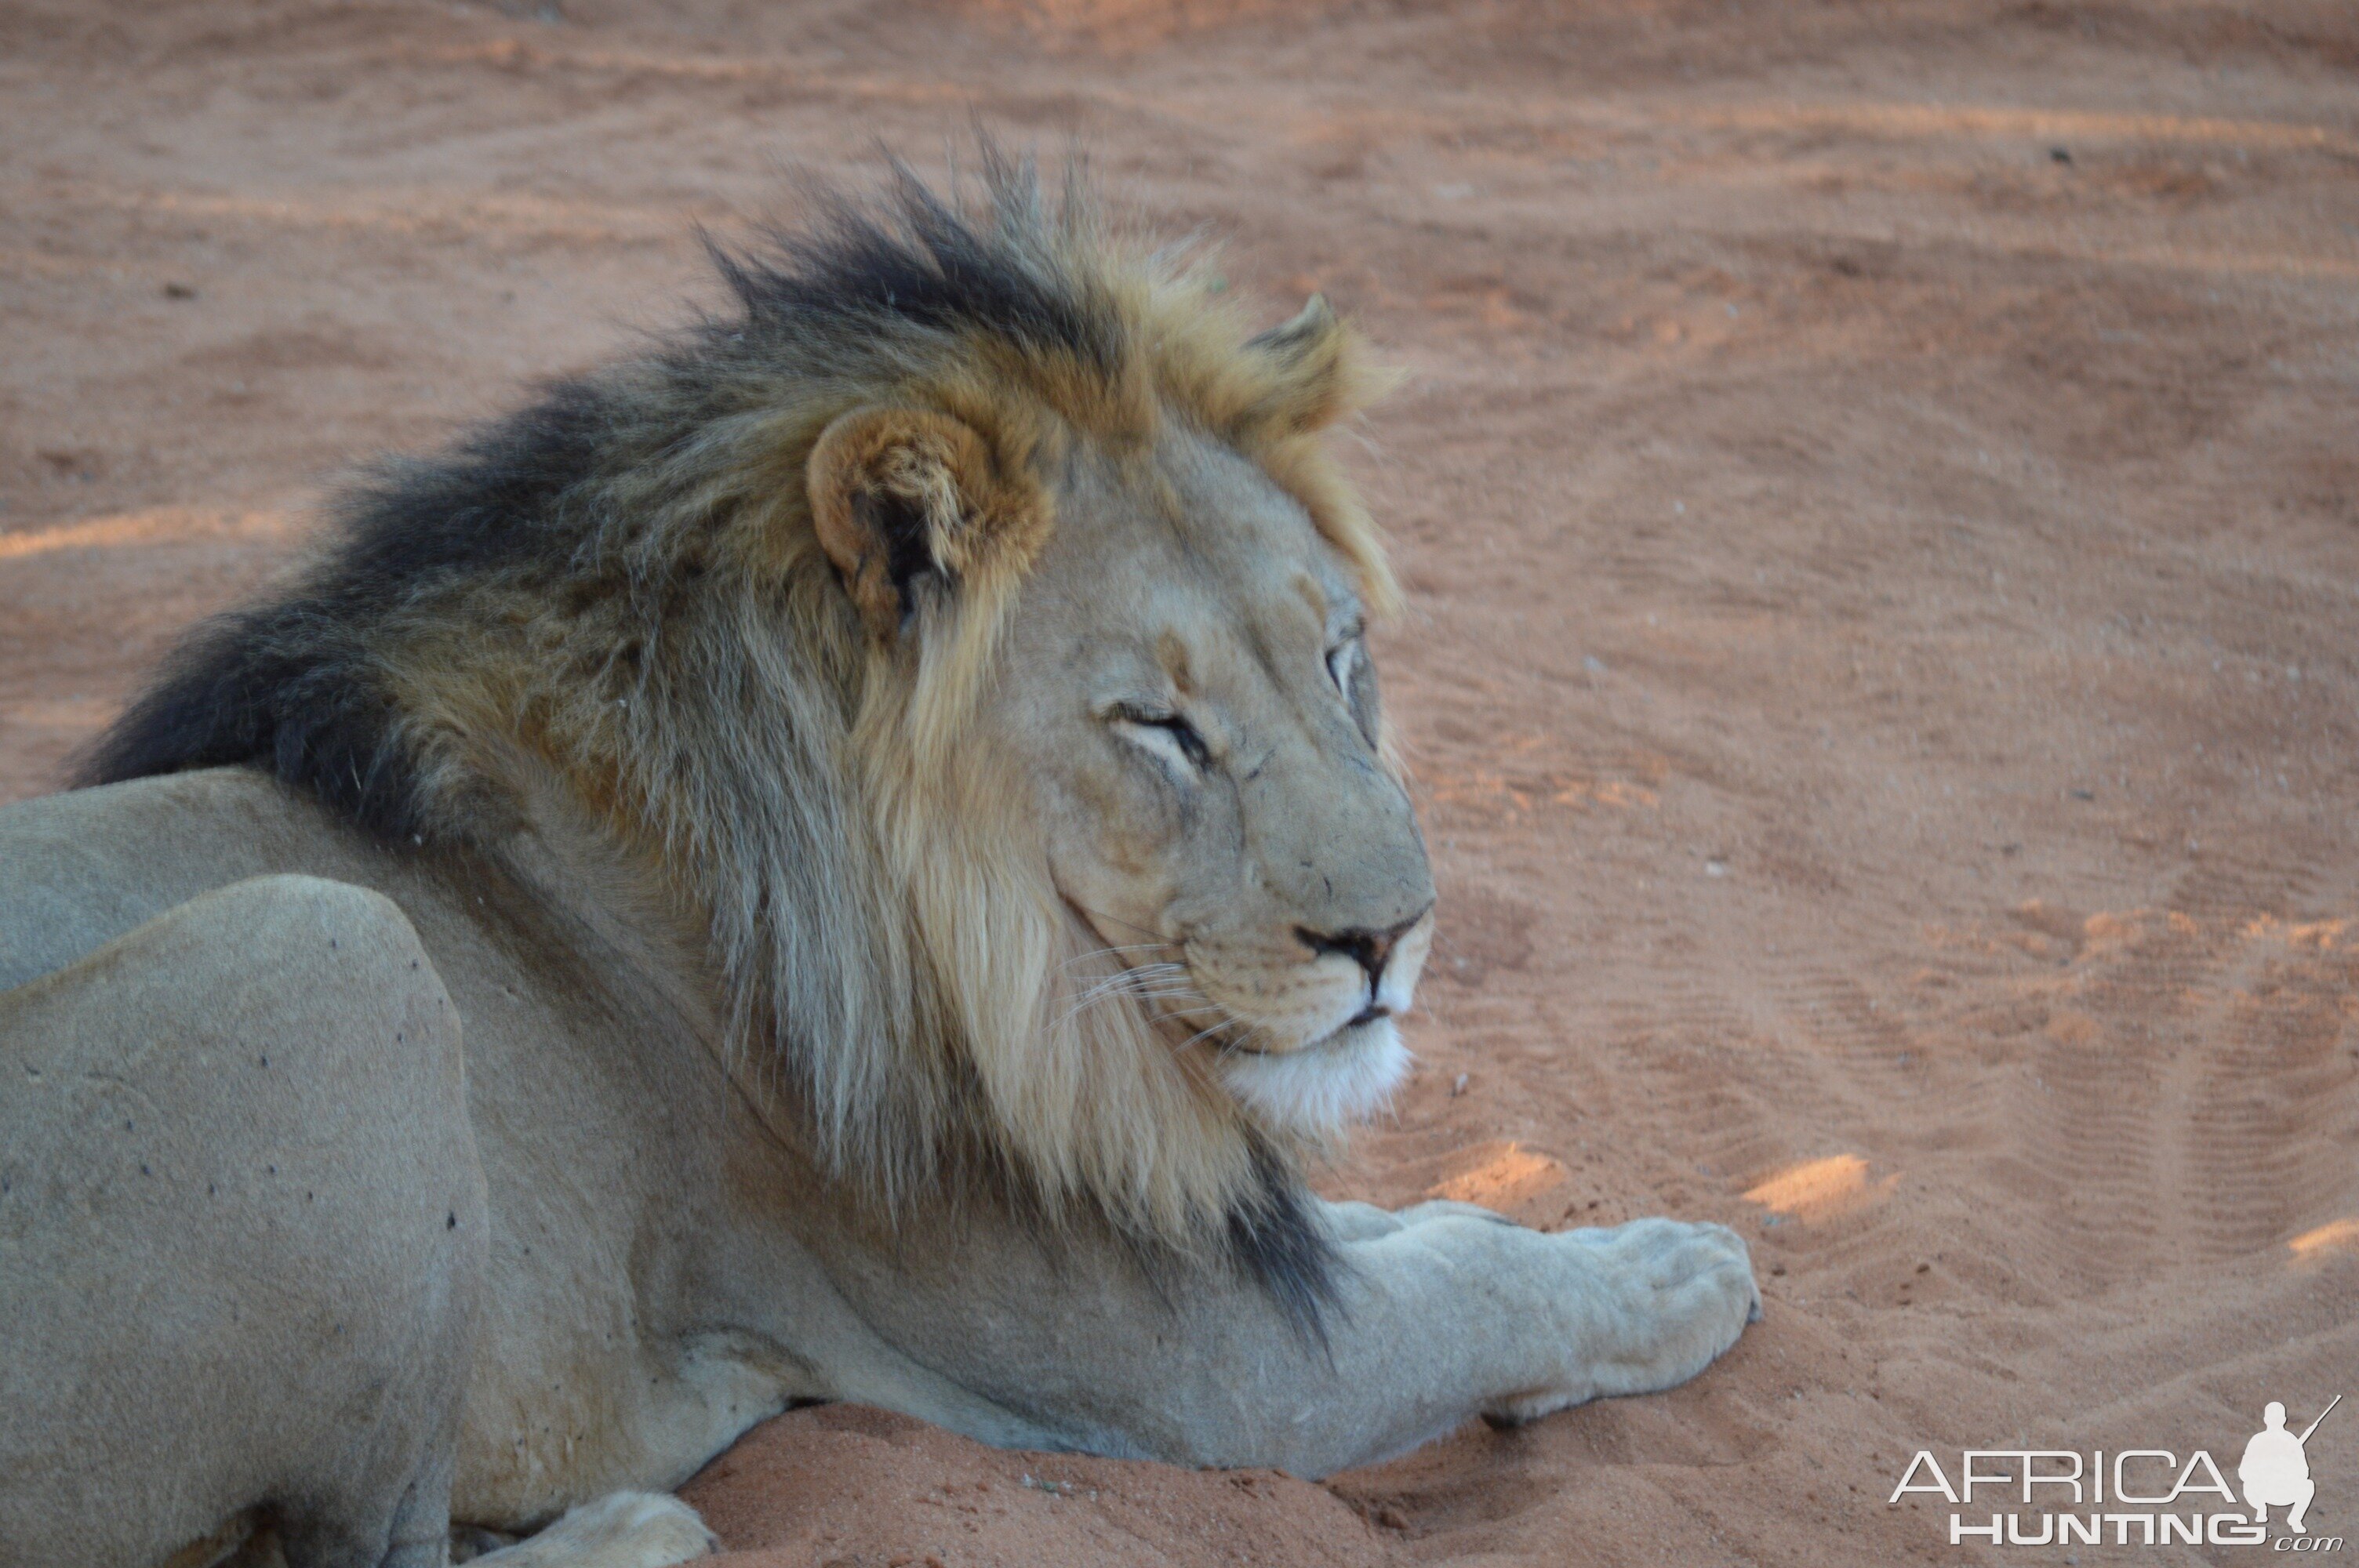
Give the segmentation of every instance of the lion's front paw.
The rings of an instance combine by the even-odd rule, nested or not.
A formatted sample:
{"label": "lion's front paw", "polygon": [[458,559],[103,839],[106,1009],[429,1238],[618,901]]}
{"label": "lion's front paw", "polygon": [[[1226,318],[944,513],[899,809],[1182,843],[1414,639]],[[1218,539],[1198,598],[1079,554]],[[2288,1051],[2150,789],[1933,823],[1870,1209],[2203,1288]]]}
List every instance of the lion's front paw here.
{"label": "lion's front paw", "polygon": [[1524,1421],[1594,1397],[1657,1391],[1684,1383],[1732,1346],[1761,1310],[1745,1241],[1723,1226],[1655,1218],[1605,1229],[1577,1230],[1549,1238],[1580,1263],[1569,1301],[1577,1327],[1567,1348],[1571,1359],[1565,1383],[1555,1390],[1529,1392],[1504,1401],[1491,1413],[1495,1421]]}
{"label": "lion's front paw", "polygon": [[659,1494],[618,1492],[573,1509],[534,1537],[476,1560],[481,1568],[669,1568],[719,1552],[719,1542],[692,1509],[674,1497]]}
{"label": "lion's front paw", "polygon": [[1646,1218],[1608,1229],[1568,1231],[1568,1238],[1614,1260],[1625,1279],[1657,1292],[1667,1311],[1680,1303],[1699,1312],[1718,1309],[1723,1317],[1736,1308],[1734,1325],[1718,1348],[1725,1348],[1745,1324],[1761,1318],[1761,1300],[1745,1239],[1733,1230],[1716,1223]]}

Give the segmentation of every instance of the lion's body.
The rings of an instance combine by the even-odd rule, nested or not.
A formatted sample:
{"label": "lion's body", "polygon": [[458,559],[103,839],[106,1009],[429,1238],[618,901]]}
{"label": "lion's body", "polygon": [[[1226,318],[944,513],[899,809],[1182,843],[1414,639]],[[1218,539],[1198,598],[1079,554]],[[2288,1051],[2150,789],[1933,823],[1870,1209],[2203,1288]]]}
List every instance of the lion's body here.
{"label": "lion's body", "polygon": [[[449,869],[386,853],[257,774],[226,769],[53,797],[0,812],[0,989],[54,972],[206,893],[261,878],[295,877],[378,892],[404,914],[464,1030],[467,1106],[489,1204],[488,1262],[455,1479],[455,1514],[468,1522],[515,1530],[620,1487],[669,1487],[790,1398],[851,1398],[919,1411],[998,1440],[1061,1445],[1078,1441],[962,1392],[879,1343],[841,1297],[806,1232],[860,1223],[821,1200],[825,1184],[758,1122],[719,1069],[721,1031],[691,963],[575,887]],[[216,1173],[271,1162],[286,1134],[256,1128],[246,1148],[181,1103],[135,1114],[123,1143],[166,1184],[218,1182]],[[415,1181],[351,1146],[317,1170],[282,1174],[332,1207]],[[317,1281],[253,1341],[257,1372],[295,1355],[317,1305]],[[80,1303],[94,1282],[71,1262],[55,1271],[16,1270],[2,1289]],[[221,1212],[195,1250],[239,1257],[254,1218],[245,1210]],[[252,966],[257,932],[222,930],[225,956]],[[215,1042],[216,1070],[243,1076],[243,1053]],[[130,1399],[154,1367],[117,1365]],[[168,1038],[140,1042],[149,1058],[189,1046]],[[168,1148],[183,1130],[201,1134],[208,1147]],[[11,1096],[10,1115],[38,1112],[28,1098]],[[44,1317],[21,1302],[13,1322]],[[420,1194],[421,1214],[447,1195]],[[372,999],[346,982],[356,1009]]]}
{"label": "lion's body", "polygon": [[1392,594],[1373,532],[1315,438],[1356,396],[1351,341],[1322,306],[1250,341],[1201,286],[1117,259],[1001,168],[985,230],[905,188],[894,234],[858,216],[732,278],[745,309],[647,361],[571,384],[442,459],[386,473],[347,503],[342,533],[292,590],[200,633],[96,752],[90,789],[0,812],[0,1069],[47,1087],[0,1102],[0,1313],[39,1326],[0,1355],[0,1563],[201,1563],[257,1519],[294,1563],[433,1568],[446,1519],[504,1531],[560,1522],[499,1557],[516,1568],[671,1563],[703,1537],[665,1489],[790,1399],[855,1398],[995,1441],[1320,1473],[1406,1447],[1477,1412],[1513,1418],[1685,1379],[1731,1342],[1756,1301],[1741,1243],[1723,1229],[1658,1222],[1548,1238],[1445,1205],[1397,1217],[1310,1197],[1300,1159],[1382,1101],[1406,1064],[1397,1031],[1433,925],[1425,849],[1386,748],[1361,628]]}

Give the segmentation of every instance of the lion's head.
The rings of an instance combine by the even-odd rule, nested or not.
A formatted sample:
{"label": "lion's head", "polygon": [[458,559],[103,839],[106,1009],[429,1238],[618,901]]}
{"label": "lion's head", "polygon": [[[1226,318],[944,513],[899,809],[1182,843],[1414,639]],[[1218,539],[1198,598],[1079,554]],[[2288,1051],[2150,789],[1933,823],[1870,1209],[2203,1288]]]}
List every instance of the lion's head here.
{"label": "lion's head", "polygon": [[1408,1007],[1430,933],[1434,889],[1402,784],[1384,758],[1377,679],[1364,643],[1370,610],[1349,561],[1321,535],[1302,505],[1245,454],[1174,420],[1135,454],[1084,454],[1060,476],[1056,528],[1033,560],[998,650],[1011,674],[981,697],[976,722],[1007,751],[1055,892],[1120,961],[1094,995],[1137,999],[1178,1050],[1211,1054],[1223,1085],[1273,1130],[1321,1137],[1372,1110],[1394,1087],[1406,1062],[1395,1019]]}
{"label": "lion's head", "polygon": [[1318,299],[1287,325],[1254,335],[1212,280],[1108,244],[1072,189],[1052,208],[1027,171],[987,157],[987,209],[964,216],[905,176],[881,208],[837,203],[816,228],[721,264],[740,304],[652,358],[568,384],[440,460],[387,469],[347,501],[343,530],[301,590],[209,628],[108,737],[89,772],[102,779],[235,761],[266,764],[396,843],[489,849],[531,822],[550,781],[704,923],[743,1055],[803,1108],[821,1156],[891,1199],[980,1164],[1049,1206],[1086,1199],[1133,1233],[1188,1247],[1224,1243],[1263,1273],[1318,1271],[1297,1206],[1294,1153],[1381,1104],[1406,1064],[1397,1032],[1430,936],[1434,891],[1412,810],[1386,752],[1365,627],[1395,593],[1370,522],[1321,449],[1319,432],[1364,401],[1368,382],[1352,335]]}

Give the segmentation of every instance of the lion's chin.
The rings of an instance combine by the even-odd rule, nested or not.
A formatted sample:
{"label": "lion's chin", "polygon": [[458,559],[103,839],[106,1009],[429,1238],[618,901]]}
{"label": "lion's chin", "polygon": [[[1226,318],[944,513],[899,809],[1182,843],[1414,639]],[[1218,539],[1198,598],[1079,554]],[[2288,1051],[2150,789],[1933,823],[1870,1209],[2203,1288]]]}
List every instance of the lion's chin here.
{"label": "lion's chin", "polygon": [[1232,1052],[1222,1056],[1220,1069],[1224,1084],[1240,1101],[1275,1129],[1315,1138],[1329,1138],[1384,1109],[1407,1072],[1411,1058],[1392,1019],[1383,1018],[1344,1028],[1321,1042],[1287,1053]]}

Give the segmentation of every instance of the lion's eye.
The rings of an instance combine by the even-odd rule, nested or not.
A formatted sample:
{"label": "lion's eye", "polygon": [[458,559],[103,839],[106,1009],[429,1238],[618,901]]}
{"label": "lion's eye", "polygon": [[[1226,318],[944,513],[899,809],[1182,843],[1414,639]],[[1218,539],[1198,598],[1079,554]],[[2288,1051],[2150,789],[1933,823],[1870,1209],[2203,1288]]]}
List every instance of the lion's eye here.
{"label": "lion's eye", "polygon": [[1124,706],[1108,716],[1114,727],[1141,747],[1186,764],[1189,768],[1200,771],[1208,766],[1211,753],[1201,735],[1185,718],[1172,712]]}
{"label": "lion's eye", "polygon": [[1327,667],[1338,690],[1349,703],[1353,694],[1353,678],[1357,663],[1358,644],[1356,641],[1348,641],[1329,651],[1326,659]]}

